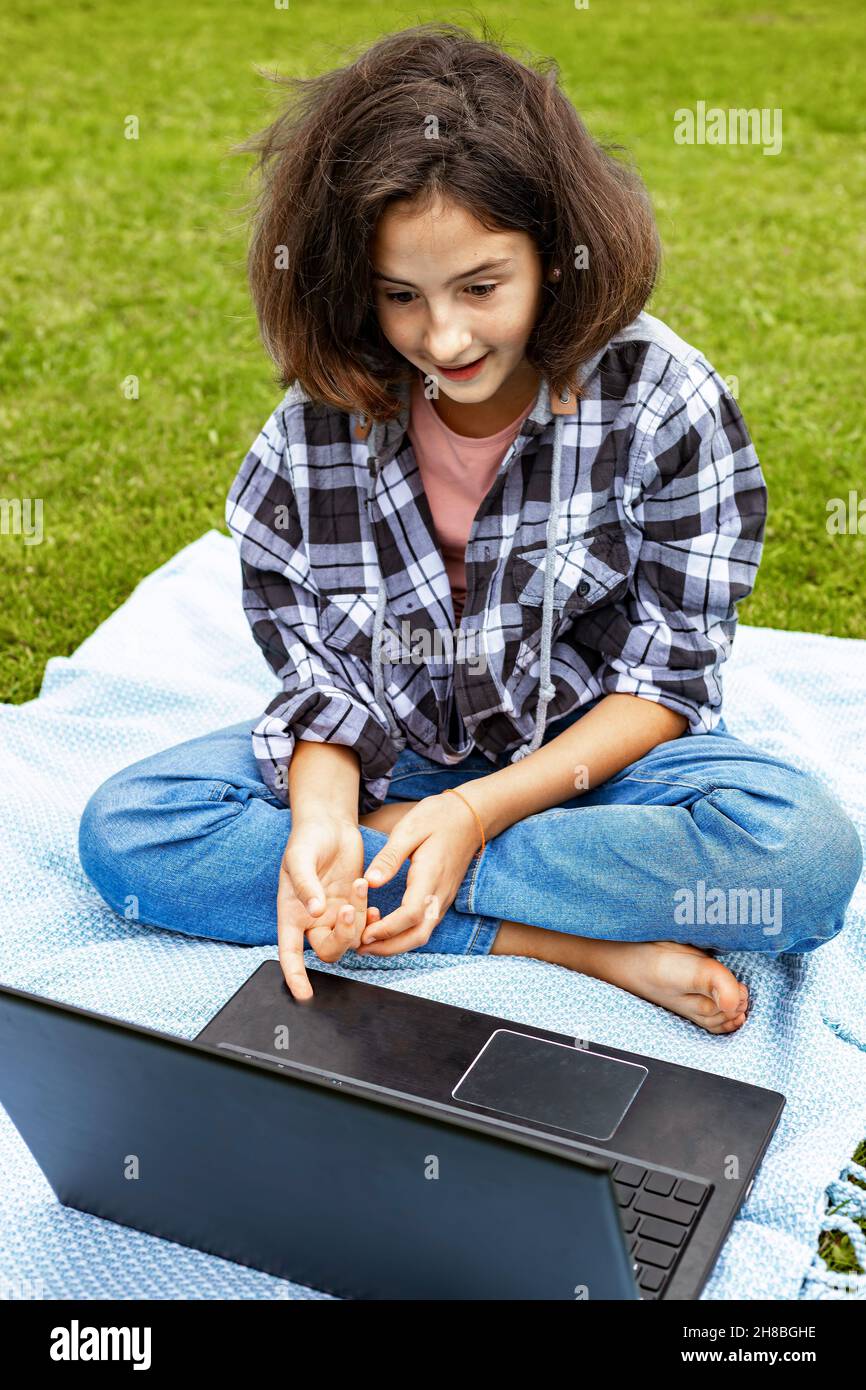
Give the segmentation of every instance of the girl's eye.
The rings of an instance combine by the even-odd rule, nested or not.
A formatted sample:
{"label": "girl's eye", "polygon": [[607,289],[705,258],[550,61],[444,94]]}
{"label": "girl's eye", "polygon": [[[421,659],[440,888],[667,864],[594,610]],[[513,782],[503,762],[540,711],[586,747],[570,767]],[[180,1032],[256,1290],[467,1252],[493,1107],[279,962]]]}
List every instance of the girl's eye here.
{"label": "girl's eye", "polygon": [[[472,291],[479,290],[485,292],[481,294],[470,294],[470,298],[485,299],[491,297],[497,286],[494,282],[488,284],[480,284],[468,286],[467,290]],[[400,304],[407,304],[411,299],[413,292],[409,291],[401,291],[399,292],[386,292],[386,297],[389,302]],[[404,297],[409,296],[409,301]]]}

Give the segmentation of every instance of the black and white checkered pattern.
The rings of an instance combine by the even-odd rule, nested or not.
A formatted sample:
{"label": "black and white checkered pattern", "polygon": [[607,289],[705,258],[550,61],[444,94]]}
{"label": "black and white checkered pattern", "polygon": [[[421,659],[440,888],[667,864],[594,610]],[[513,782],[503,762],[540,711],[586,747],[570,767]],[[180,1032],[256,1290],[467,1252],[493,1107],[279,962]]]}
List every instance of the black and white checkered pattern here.
{"label": "black and white checkered pattern", "polygon": [[[379,453],[380,470],[368,512],[368,443],[355,438],[348,413],[313,404],[296,385],[279,405],[253,444],[228,495],[226,517],[241,554],[244,605],[253,633],[283,687],[252,732],[254,752],[268,787],[287,799],[285,771],[297,737],[349,745],[359,753],[362,772],[361,813],[382,804],[399,748],[373,695],[371,642],[378,587],[383,577],[387,593],[386,691],[392,712],[408,746],[443,764],[458,764],[474,744],[493,760],[528,740],[534,730],[554,418],[544,383],[476,516],[466,551],[467,596],[458,646],[449,584],[420,474],[406,433],[408,390],[399,419],[388,423]],[[739,408],[706,358],[651,315],[642,314],[591,363],[577,412],[564,416],[551,675],[557,693],[548,708],[548,725],[605,693],[626,692],[662,703],[687,716],[692,734],[712,730],[722,711],[720,668],[729,653],[737,622],[736,604],[752,591],[760,561],[767,510],[767,488]]]}

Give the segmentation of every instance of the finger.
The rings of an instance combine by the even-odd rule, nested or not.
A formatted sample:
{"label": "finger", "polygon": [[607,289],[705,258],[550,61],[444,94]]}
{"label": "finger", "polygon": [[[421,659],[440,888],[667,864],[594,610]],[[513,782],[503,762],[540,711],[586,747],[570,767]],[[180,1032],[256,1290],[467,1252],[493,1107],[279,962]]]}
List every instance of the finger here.
{"label": "finger", "polygon": [[354,946],[360,941],[367,923],[367,894],[368,886],[366,878],[357,878],[352,885],[352,900],[354,904],[354,917],[352,938]]}
{"label": "finger", "polygon": [[399,869],[409,854],[421,843],[416,836],[406,832],[401,822],[394,828],[385,844],[374,857],[365,872],[364,876],[370,886],[377,887],[389,881]]}
{"label": "finger", "polygon": [[418,900],[414,895],[405,897],[400,906],[377,923],[371,924],[366,927],[361,940],[363,946],[391,938],[415,927],[423,922],[429,922],[431,932],[441,919],[440,898],[435,894],[426,894]]}
{"label": "finger", "polygon": [[303,958],[304,934],[301,918],[303,906],[295,897],[292,885],[286,873],[281,872],[279,878],[277,901],[278,933],[278,956],[286,984],[295,1000],[302,1001],[313,997],[313,990],[306,971]]}
{"label": "finger", "polygon": [[403,952],[424,944],[429,940],[430,930],[425,922],[416,927],[401,933],[397,936],[370,946],[361,947],[357,954],[364,956],[368,955],[389,956]]}
{"label": "finger", "polygon": [[363,934],[362,943],[385,938],[414,927],[422,920],[427,904],[428,895],[434,893],[439,885],[439,871],[430,854],[423,847],[414,854],[407,876],[406,889],[400,906],[374,927],[367,927]]}
{"label": "finger", "polygon": [[333,920],[326,923],[318,923],[313,919],[306,929],[306,937],[309,944],[321,960],[331,960],[337,958],[333,954],[334,945],[336,940],[335,930],[340,920],[340,909]]}
{"label": "finger", "polygon": [[335,938],[344,950],[360,941],[366,923],[368,884],[364,878],[358,877],[352,884],[349,895],[349,902],[343,905],[337,915],[334,932]]}
{"label": "finger", "polygon": [[287,870],[295,893],[311,915],[318,915],[324,910],[326,899],[325,891],[315,870],[310,864],[311,855],[302,840],[293,842],[289,840],[284,858]]}
{"label": "finger", "polygon": [[350,905],[353,909],[352,916],[349,922],[351,938],[353,943],[359,942],[366,925],[368,894],[368,885],[365,878],[359,877],[353,882],[350,894]]}
{"label": "finger", "polygon": [[333,928],[328,932],[314,928],[308,932],[308,938],[321,959],[332,962],[340,959],[346,951],[359,943],[366,924],[367,906],[367,883],[362,877],[353,882],[350,892],[350,902],[343,905],[337,913]]}
{"label": "finger", "polygon": [[398,922],[391,921],[397,914],[390,914],[382,923],[368,926],[362,938],[362,947],[394,939],[404,935],[408,931],[414,930],[416,925],[426,926],[428,937],[441,920],[442,914],[439,896],[435,894],[427,894],[422,902],[421,917],[420,924],[417,923],[417,915],[413,922],[411,912],[408,925],[400,926]]}
{"label": "finger", "polygon": [[[307,940],[313,948],[327,939],[331,927],[311,926],[306,929]],[[378,908],[367,908],[367,921],[363,927],[370,927],[382,920],[382,914]]]}

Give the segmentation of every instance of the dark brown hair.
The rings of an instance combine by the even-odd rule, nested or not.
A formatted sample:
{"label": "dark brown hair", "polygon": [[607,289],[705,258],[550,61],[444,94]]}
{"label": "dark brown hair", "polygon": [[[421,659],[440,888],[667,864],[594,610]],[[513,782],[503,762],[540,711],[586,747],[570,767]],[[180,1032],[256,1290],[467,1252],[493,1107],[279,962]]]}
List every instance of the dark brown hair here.
{"label": "dark brown hair", "polygon": [[[437,196],[463,206],[490,231],[517,230],[534,238],[545,276],[554,265],[562,268],[562,279],[544,286],[546,299],[525,350],[529,363],[557,389],[576,382],[576,371],[642,310],[655,284],[660,258],[658,233],[645,188],[636,173],[593,139],[559,85],[559,66],[550,58],[528,66],[507,54],[482,20],[482,39],[449,22],[423,24],[383,37],[348,66],[307,79],[260,73],[291,90],[293,99],[274,122],[234,150],[258,154],[251,173],[261,172],[248,255],[249,282],[262,337],[284,390],[297,381],[312,400],[388,420],[400,409],[392,390],[411,375],[412,367],[384,338],[376,317],[369,249],[380,214],[395,200],[418,200],[419,210]],[[587,268],[575,269],[578,247],[585,247]]]}

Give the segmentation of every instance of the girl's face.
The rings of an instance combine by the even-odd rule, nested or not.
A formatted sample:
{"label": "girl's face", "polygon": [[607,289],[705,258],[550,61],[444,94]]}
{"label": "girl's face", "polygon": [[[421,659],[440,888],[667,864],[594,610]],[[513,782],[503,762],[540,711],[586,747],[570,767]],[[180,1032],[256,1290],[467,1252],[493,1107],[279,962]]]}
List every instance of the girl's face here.
{"label": "girl's face", "polygon": [[[375,307],[382,332],[391,345],[426,376],[435,378],[439,387],[438,412],[457,432],[487,434],[506,426],[535,395],[539,378],[523,354],[541,307],[543,269],[533,238],[522,232],[488,232],[465,208],[439,200],[422,214],[411,202],[393,203],[381,216],[371,245]],[[484,358],[478,371],[459,380],[442,369],[462,367]]]}

